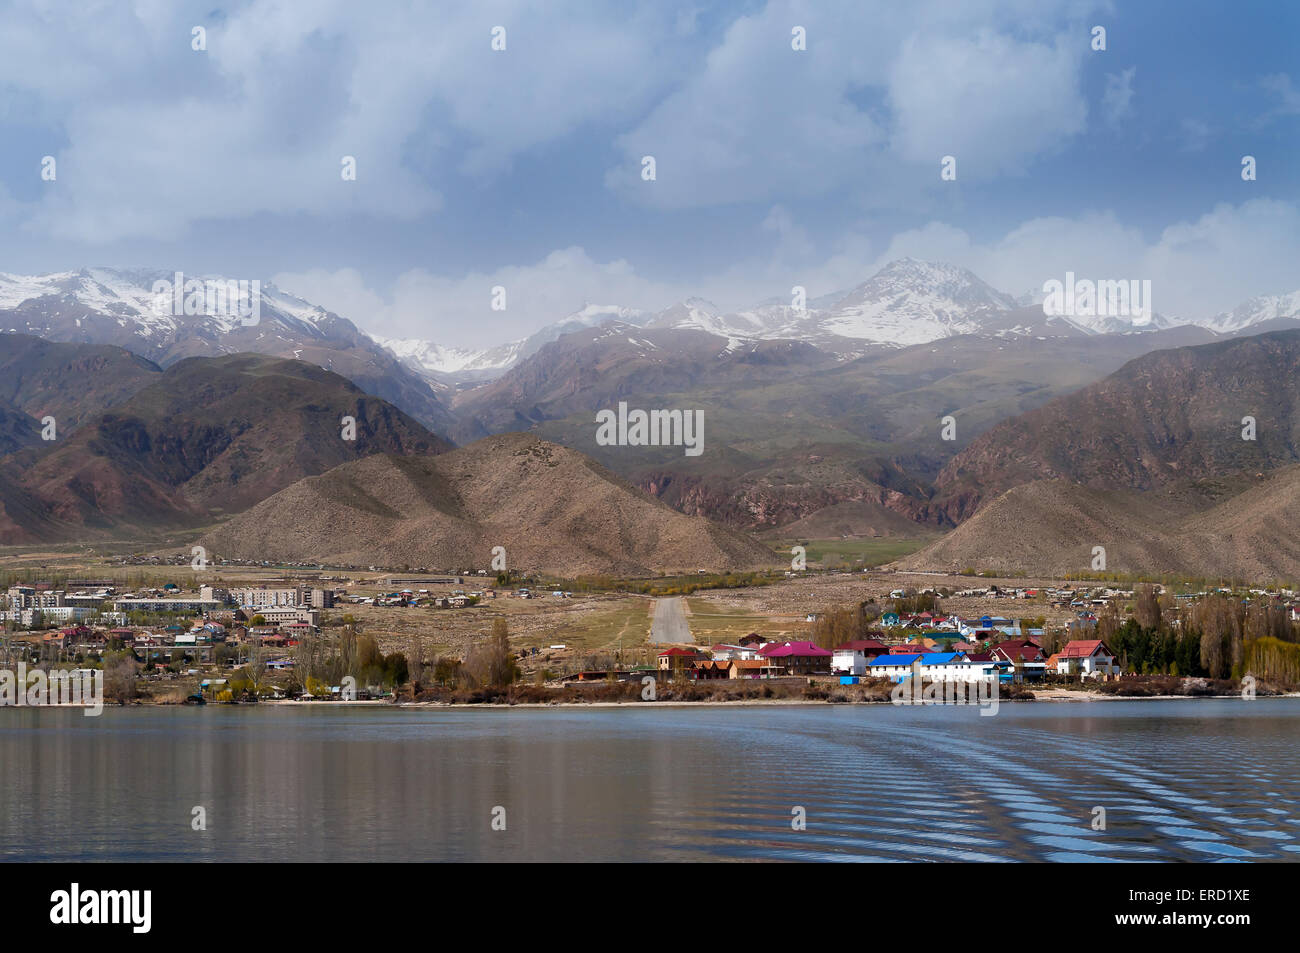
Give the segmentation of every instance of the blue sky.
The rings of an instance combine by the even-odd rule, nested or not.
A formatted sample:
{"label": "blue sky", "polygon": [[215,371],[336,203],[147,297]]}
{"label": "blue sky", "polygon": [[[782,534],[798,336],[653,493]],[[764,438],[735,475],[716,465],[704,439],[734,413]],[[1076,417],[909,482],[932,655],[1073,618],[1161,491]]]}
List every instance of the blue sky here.
{"label": "blue sky", "polygon": [[[1300,4],[963,0],[950,2],[480,3],[456,5],[252,2],[222,6],[155,2],[78,4],[0,3],[0,272],[47,272],[94,265],[145,266],[273,280],[380,333],[470,346],[520,336],[591,301],[655,309],[694,293],[735,309],[804,285],[812,297],[861,282],[883,262],[903,254],[964,264],[1004,291],[1022,293],[1064,273],[1153,280],[1156,311],[1194,317],[1230,308],[1247,296],[1300,289]],[[488,310],[492,285],[508,288],[507,312]],[[940,181],[941,156],[957,157],[957,181]],[[1241,180],[1241,156],[1257,158],[1258,180]],[[357,181],[340,178],[342,155],[357,157]],[[656,157],[656,180],[641,179],[641,156]],[[43,156],[56,157],[56,181],[40,179]],[[806,28],[807,50],[790,49],[793,27]],[[491,50],[491,29],[505,26],[506,50]],[[1106,50],[1091,49],[1093,26],[1106,27]],[[206,29],[206,51],[192,50],[192,27]]]}

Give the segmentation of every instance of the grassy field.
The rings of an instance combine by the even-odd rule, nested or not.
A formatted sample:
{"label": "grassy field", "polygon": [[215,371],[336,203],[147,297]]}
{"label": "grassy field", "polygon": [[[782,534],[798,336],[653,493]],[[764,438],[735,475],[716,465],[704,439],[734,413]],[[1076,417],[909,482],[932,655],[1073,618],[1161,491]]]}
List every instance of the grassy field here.
{"label": "grassy field", "polygon": [[932,540],[928,538],[877,537],[873,538],[790,540],[772,544],[781,557],[788,557],[792,546],[798,543],[806,547],[808,566],[831,568],[874,568],[921,549]]}
{"label": "grassy field", "polygon": [[711,645],[720,642],[734,643],[739,638],[751,632],[758,631],[767,633],[767,619],[742,608],[699,597],[685,599],[688,610],[688,622],[693,636],[698,644]]}
{"label": "grassy field", "polygon": [[638,652],[645,647],[650,627],[649,600],[638,597],[628,597],[614,600],[594,611],[570,618],[553,630],[555,643],[565,643],[573,654],[612,654],[619,650],[625,655],[629,652]]}

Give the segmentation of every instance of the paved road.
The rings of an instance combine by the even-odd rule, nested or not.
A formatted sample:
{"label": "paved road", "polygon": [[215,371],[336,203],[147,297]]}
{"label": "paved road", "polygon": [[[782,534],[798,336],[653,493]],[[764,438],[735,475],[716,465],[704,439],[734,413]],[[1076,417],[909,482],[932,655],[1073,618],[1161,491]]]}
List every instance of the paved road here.
{"label": "paved road", "polygon": [[657,598],[654,604],[654,613],[651,626],[650,640],[652,644],[694,643],[685,614],[683,601],[681,597]]}

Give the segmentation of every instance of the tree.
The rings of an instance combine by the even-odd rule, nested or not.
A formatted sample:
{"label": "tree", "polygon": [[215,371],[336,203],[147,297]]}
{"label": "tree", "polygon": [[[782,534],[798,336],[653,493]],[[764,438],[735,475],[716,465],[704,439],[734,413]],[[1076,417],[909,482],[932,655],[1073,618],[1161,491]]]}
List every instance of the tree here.
{"label": "tree", "polygon": [[384,677],[384,658],[374,637],[363,634],[356,639],[356,654],[350,671],[361,683],[366,685],[383,683]]}
{"label": "tree", "polygon": [[108,654],[103,664],[103,673],[105,697],[120,704],[125,704],[134,699],[137,693],[135,682],[136,663],[130,652]]}
{"label": "tree", "polygon": [[1136,596],[1136,604],[1135,617],[1137,621],[1144,629],[1153,630],[1159,628],[1162,616],[1161,608],[1155,586],[1147,584],[1139,587]]}
{"label": "tree", "polygon": [[248,682],[250,691],[254,694],[259,694],[263,686],[266,670],[265,651],[261,645],[254,641],[250,646],[248,659],[245,665],[240,671],[244,681]]}
{"label": "tree", "polygon": [[472,648],[466,658],[464,667],[469,676],[479,685],[491,687],[504,687],[513,683],[518,677],[518,671],[513,654],[510,649],[508,623],[503,617],[494,618],[491,634],[485,642]]}
{"label": "tree", "polygon": [[853,606],[833,609],[819,615],[814,625],[810,640],[820,647],[828,650],[850,641],[868,638],[872,633],[871,626],[880,616],[880,607],[873,601],[866,601]]}
{"label": "tree", "polygon": [[462,664],[459,659],[447,657],[439,657],[435,662],[433,668],[433,680],[443,687],[449,687],[459,681]]}

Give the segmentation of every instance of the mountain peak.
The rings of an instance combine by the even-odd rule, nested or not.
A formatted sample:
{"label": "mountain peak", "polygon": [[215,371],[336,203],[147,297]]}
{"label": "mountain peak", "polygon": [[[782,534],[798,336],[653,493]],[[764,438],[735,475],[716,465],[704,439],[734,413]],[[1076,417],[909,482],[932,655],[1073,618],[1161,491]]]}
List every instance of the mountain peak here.
{"label": "mountain peak", "polygon": [[848,338],[860,339],[882,344],[913,344],[980,330],[980,325],[974,317],[980,311],[1008,311],[1016,306],[1015,300],[993,288],[967,269],[947,263],[923,261],[908,257],[890,261],[830,309],[822,325],[827,332]]}
{"label": "mountain peak", "polygon": [[1203,325],[1218,333],[1232,333],[1260,323],[1281,318],[1300,317],[1300,290],[1287,294],[1269,295],[1253,297],[1243,302],[1231,311],[1223,312],[1205,321]]}

